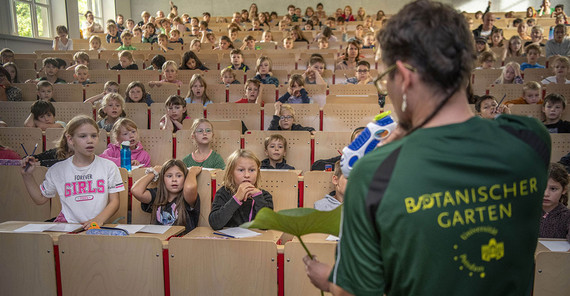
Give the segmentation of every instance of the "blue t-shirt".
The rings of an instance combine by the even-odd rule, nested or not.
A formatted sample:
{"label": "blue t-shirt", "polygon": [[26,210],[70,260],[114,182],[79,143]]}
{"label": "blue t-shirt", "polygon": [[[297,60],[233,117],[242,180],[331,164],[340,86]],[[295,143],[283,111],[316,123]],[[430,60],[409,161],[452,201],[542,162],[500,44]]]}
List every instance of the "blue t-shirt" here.
{"label": "blue t-shirt", "polygon": [[528,68],[545,68],[545,66],[539,65],[541,64],[535,63],[534,65],[532,64],[526,63],[522,63],[520,67],[521,71],[523,71]]}

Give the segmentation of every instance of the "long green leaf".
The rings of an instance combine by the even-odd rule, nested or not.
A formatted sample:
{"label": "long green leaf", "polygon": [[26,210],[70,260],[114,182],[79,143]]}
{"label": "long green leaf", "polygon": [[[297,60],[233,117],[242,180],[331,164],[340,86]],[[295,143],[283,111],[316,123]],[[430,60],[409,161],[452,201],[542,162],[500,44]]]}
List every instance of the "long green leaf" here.
{"label": "long green leaf", "polygon": [[268,208],[264,208],[259,211],[253,221],[242,224],[241,227],[246,228],[268,229],[286,232],[295,236],[299,237],[306,234],[315,233],[323,233],[338,236],[339,234],[340,221],[342,206],[341,206],[332,211],[320,211],[309,208],[299,208],[283,210],[276,212]]}

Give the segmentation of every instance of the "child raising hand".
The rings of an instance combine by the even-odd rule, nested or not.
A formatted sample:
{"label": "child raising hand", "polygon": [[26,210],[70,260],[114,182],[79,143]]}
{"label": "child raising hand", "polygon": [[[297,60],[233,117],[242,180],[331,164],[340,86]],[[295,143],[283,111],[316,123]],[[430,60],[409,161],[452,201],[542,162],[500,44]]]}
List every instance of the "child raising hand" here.
{"label": "child raising hand", "polygon": [[[198,225],[200,209],[200,200],[197,189],[197,176],[201,171],[201,167],[192,167],[188,170],[183,162],[179,160],[172,159],[164,163],[162,166],[158,165],[152,168],[146,169],[146,175],[137,181],[131,188],[133,196],[141,202],[142,209],[147,212],[151,213],[151,219],[150,223],[160,225],[180,225],[186,228],[184,233],[188,233]],[[151,183],[157,181],[159,185],[155,188],[147,188]]]}
{"label": "child raising hand", "polygon": [[99,128],[93,119],[85,115],[80,115],[73,118],[67,125],[65,135],[68,144],[74,152],[73,156],[57,163],[48,169],[43,182],[39,187],[32,173],[38,161],[32,156],[26,157],[22,162],[22,174],[24,183],[28,192],[34,203],[41,205],[47,202],[58,194],[62,205],[61,213],[55,218],[54,222],[73,223],[81,223],[86,230],[93,221],[102,226],[119,208],[119,192],[124,190],[124,185],[118,168],[113,162],[99,157],[94,154],[95,147],[98,142]]}

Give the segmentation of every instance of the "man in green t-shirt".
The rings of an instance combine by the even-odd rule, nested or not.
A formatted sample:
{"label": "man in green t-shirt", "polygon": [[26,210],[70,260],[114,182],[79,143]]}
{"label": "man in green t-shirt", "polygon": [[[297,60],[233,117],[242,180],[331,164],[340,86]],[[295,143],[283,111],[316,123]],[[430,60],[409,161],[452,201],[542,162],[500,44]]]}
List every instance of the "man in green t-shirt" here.
{"label": "man in green t-shirt", "polygon": [[375,82],[380,92],[387,90],[394,105],[400,128],[388,143],[366,155],[356,163],[350,175],[346,191],[336,263],[333,268],[314,260],[304,258],[311,281],[319,288],[337,295],[524,295],[530,291],[533,271],[533,256],[538,236],[538,228],[550,154],[550,140],[547,132],[536,119],[505,115],[490,120],[474,117],[468,106],[466,88],[473,62],[473,41],[464,18],[449,6],[429,1],[417,1],[407,5],[391,19],[377,37],[382,49],[382,63],[388,66]]}

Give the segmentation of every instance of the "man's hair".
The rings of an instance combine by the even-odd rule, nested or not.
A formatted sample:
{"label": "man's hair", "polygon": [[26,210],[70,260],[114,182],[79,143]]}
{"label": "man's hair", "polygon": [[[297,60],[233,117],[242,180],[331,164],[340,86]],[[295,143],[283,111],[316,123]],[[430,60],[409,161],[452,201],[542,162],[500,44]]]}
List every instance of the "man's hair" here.
{"label": "man's hair", "polygon": [[547,102],[551,103],[552,104],[558,103],[562,103],[563,109],[564,110],[566,106],[566,101],[565,97],[561,94],[553,93],[551,93],[544,98],[543,106],[545,106]]}
{"label": "man's hair", "polygon": [[437,88],[442,92],[448,94],[467,86],[475,58],[475,52],[473,38],[465,18],[452,7],[441,3],[429,1],[417,1],[408,4],[397,14],[390,18],[377,37],[377,43],[381,45],[383,63],[387,65],[394,65],[398,60],[403,61],[415,67],[424,82]]}
{"label": "man's hair", "polygon": [[276,140],[282,142],[284,145],[284,149],[286,153],[287,149],[287,142],[286,138],[279,134],[273,134],[268,137],[265,138],[264,145],[265,150],[267,150],[267,148],[271,141],[272,141]]}
{"label": "man's hair", "polygon": [[50,113],[54,116],[55,116],[55,107],[50,102],[41,100],[37,100],[32,104],[31,108],[31,112],[36,120],[41,116]]}

